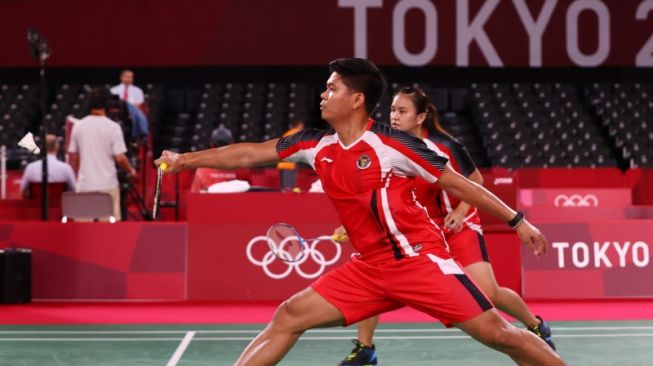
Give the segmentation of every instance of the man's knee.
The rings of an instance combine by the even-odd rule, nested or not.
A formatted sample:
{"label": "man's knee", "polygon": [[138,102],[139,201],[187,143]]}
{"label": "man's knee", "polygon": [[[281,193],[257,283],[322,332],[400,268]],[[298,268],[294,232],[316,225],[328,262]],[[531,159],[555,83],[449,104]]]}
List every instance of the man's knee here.
{"label": "man's knee", "polygon": [[491,302],[495,304],[498,302],[499,292],[497,287],[493,286],[488,286],[487,288],[483,289],[484,292]]}
{"label": "man's knee", "polygon": [[284,300],[278,307],[274,315],[273,320],[281,322],[287,322],[292,320],[298,313],[298,311],[289,300]]}
{"label": "man's knee", "polygon": [[280,304],[275,313],[270,325],[277,329],[289,330],[293,332],[302,332],[307,329],[303,329],[301,320],[303,313],[297,303],[291,298]]}
{"label": "man's knee", "polygon": [[514,349],[519,348],[523,341],[523,338],[521,334],[521,330],[509,324],[503,326],[497,327],[486,333],[485,338],[481,341],[490,347],[501,350]]}
{"label": "man's knee", "polygon": [[304,314],[301,304],[293,298],[291,298],[286,300],[280,305],[279,309],[283,311],[286,316],[290,318],[298,318]]}

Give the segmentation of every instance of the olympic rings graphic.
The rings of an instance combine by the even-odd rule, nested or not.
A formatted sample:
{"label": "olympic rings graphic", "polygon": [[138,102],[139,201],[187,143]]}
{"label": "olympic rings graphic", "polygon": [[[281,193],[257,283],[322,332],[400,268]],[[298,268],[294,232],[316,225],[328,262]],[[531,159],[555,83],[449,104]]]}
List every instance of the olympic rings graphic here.
{"label": "olympic rings graphic", "polygon": [[599,205],[599,201],[597,197],[592,194],[588,194],[584,196],[577,194],[573,194],[569,196],[562,194],[560,194],[554,198],[554,206],[557,207],[563,206],[564,207],[596,207]]}
{"label": "olympic rings graphic", "polygon": [[[281,260],[270,250],[270,246],[277,248],[277,252],[288,258],[292,257],[291,253],[285,250],[287,241],[292,240],[297,240],[297,238],[291,237],[286,238],[280,243],[268,243],[268,238],[265,236],[257,236],[250,240],[246,248],[246,254],[249,261],[253,264],[260,267],[268,277],[278,280],[288,277],[294,270],[300,276],[306,279],[313,279],[318,277],[325,271],[326,267],[335,263],[340,259],[342,250],[340,245],[332,240],[330,236],[321,236],[311,242],[306,248],[301,259],[295,262],[286,262]],[[334,246],[336,251],[333,257],[327,260],[325,256],[317,247],[320,242],[325,242],[330,243]],[[268,250],[261,259],[254,258],[253,249],[258,244],[264,244]],[[319,266],[313,273],[308,273],[302,269],[302,265],[310,260]],[[270,269],[270,265],[276,261],[282,263],[287,266],[283,271],[276,273]]]}

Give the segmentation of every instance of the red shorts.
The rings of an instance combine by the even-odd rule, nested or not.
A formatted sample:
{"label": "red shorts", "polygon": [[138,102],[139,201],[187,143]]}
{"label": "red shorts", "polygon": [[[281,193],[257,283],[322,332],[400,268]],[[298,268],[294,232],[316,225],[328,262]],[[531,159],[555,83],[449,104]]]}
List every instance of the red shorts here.
{"label": "red shorts", "polygon": [[371,266],[355,257],[348,263],[327,273],[312,284],[312,288],[338,309],[344,316],[346,325],[352,324],[378,314],[408,306],[437,318],[447,326],[469,320],[492,308],[492,303],[453,259],[442,259],[430,253],[422,253],[418,256]]}
{"label": "red shorts", "polygon": [[484,234],[465,227],[460,232],[453,234],[447,233],[445,236],[450,252],[463,267],[480,262],[489,262],[489,258],[487,252],[483,235]]}

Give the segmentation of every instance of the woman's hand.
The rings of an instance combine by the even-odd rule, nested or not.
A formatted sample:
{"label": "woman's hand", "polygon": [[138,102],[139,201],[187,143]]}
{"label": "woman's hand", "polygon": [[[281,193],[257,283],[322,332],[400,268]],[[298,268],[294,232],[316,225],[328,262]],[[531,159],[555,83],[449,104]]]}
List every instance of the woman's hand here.
{"label": "woman's hand", "polygon": [[445,226],[450,232],[455,233],[459,232],[462,229],[465,217],[465,214],[456,210],[454,210],[447,215],[444,220]]}
{"label": "woman's hand", "polygon": [[347,232],[344,226],[339,226],[341,227],[336,228],[333,233],[332,235],[332,239],[337,243],[342,243],[347,241],[348,237]]}

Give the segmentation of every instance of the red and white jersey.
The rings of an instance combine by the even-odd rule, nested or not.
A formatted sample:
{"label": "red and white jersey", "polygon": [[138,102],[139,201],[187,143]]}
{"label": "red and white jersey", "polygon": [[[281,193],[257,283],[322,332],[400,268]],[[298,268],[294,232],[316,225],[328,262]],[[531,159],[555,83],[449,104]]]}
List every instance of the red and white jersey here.
{"label": "red and white jersey", "polygon": [[[447,166],[465,177],[469,177],[477,168],[465,147],[458,141],[452,137],[438,132],[435,132],[423,140],[429,149],[433,151],[438,155],[447,159]],[[444,227],[444,218],[458,206],[460,200],[436,186],[421,179],[416,179],[416,194],[418,199],[427,209],[431,217],[440,227]],[[478,232],[482,232],[481,224],[477,208],[472,206],[468,212],[463,225],[464,228],[468,228]]]}
{"label": "red and white jersey", "polygon": [[313,167],[321,179],[325,193],[330,197],[354,247],[361,254],[361,259],[368,263],[378,263],[431,253],[441,258],[451,258],[441,231],[430,218],[427,211],[416,199],[414,192],[415,177],[420,177],[431,184],[437,181],[448,161],[428,148],[424,142],[412,135],[370,120],[365,133],[356,142],[344,147],[333,130],[325,131],[309,129],[279,140],[276,151],[282,160],[307,163]]}

